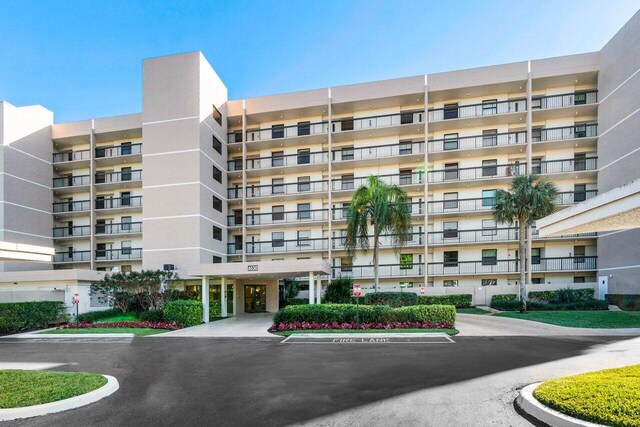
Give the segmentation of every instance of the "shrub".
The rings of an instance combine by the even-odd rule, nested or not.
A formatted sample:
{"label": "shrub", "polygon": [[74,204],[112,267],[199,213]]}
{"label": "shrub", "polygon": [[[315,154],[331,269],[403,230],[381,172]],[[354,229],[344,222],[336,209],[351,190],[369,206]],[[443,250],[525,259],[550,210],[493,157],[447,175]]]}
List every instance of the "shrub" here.
{"label": "shrub", "polygon": [[196,300],[200,297],[197,292],[184,290],[174,289],[166,289],[164,292],[164,302],[179,300]]}
{"label": "shrub", "polygon": [[640,311],[640,295],[616,294],[609,294],[605,296],[609,303],[616,305],[623,310],[636,311]]}
{"label": "shrub", "polygon": [[148,310],[146,311],[141,311],[136,313],[136,317],[141,321],[152,322],[164,322],[164,315],[162,310]]}
{"label": "shrub", "polygon": [[455,324],[456,316],[456,311],[454,305],[415,305],[411,306],[400,307],[393,310],[395,315],[395,321],[404,322],[435,322],[440,323]]}
{"label": "shrub", "polygon": [[327,287],[325,295],[325,301],[328,303],[347,303],[351,302],[351,298],[353,290],[353,282],[351,278],[345,277],[340,277],[332,279]]}
{"label": "shrub", "polygon": [[175,323],[183,327],[193,326],[202,323],[203,317],[203,307],[201,301],[191,300],[179,300],[175,301],[166,302],[164,309],[164,318],[167,323]]}
{"label": "shrub", "polygon": [[34,302],[0,303],[0,333],[15,332],[25,329],[33,329],[46,327],[66,321],[66,316],[63,303],[55,301],[36,301]]}
{"label": "shrub", "polygon": [[401,307],[411,305],[416,305],[418,302],[418,298],[417,294],[410,292],[405,293],[403,292],[376,292],[372,293],[369,293],[364,296],[364,304],[369,305],[387,305],[391,307]]}
{"label": "shrub", "polygon": [[298,330],[353,330],[357,329],[364,330],[379,330],[406,329],[410,328],[415,329],[440,329],[449,328],[445,325],[440,325],[429,322],[403,322],[381,323],[358,323],[354,322],[336,323],[338,322],[330,323],[304,322],[292,322],[288,323],[275,323],[269,328],[269,332],[278,332]]}
{"label": "shrub", "polygon": [[518,300],[517,295],[513,294],[497,294],[492,296],[491,301],[491,305],[493,308],[493,304],[496,303],[507,301],[516,301]]}
{"label": "shrub", "polygon": [[286,300],[286,304],[287,306],[292,305],[303,305],[308,304],[308,299],[302,298],[287,298]]}
{"label": "shrub", "polygon": [[106,318],[118,316],[123,314],[119,308],[112,308],[107,310],[97,311],[92,311],[80,314],[79,314],[77,318],[78,322],[90,323]]}
{"label": "shrub", "polygon": [[283,284],[285,293],[285,297],[286,299],[293,298],[297,297],[297,296],[300,291],[301,286],[299,282],[297,280],[293,279],[283,279]]}
{"label": "shrub", "polygon": [[221,317],[221,301],[217,300],[211,300],[209,306],[209,315],[210,319],[219,318]]}
{"label": "shrub", "polygon": [[572,289],[566,288],[566,289],[542,291],[535,291],[529,292],[528,296],[529,300],[544,301],[552,301],[564,303],[580,301],[581,300],[594,298],[594,289],[590,288],[580,289]]}
{"label": "shrub", "polygon": [[446,295],[430,296],[422,295],[418,296],[418,305],[431,305],[435,304],[452,305],[458,308],[467,308],[471,307],[472,299],[472,294],[463,294],[459,295]]}
{"label": "shrub", "polygon": [[[566,303],[552,303],[536,301],[527,301],[527,309],[530,311],[549,311],[572,310],[608,310],[608,303],[605,301],[593,299],[586,299],[581,301]],[[491,306],[496,309],[504,311],[518,311],[520,308],[520,302],[516,300],[517,301],[508,301],[492,302]]]}

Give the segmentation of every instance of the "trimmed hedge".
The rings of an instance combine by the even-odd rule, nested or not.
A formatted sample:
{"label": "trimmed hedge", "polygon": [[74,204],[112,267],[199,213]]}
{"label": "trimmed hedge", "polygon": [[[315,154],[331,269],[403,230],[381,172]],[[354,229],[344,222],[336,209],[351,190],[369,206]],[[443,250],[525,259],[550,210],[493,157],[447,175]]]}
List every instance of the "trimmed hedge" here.
{"label": "trimmed hedge", "polygon": [[209,315],[210,319],[219,318],[221,317],[221,301],[217,300],[210,300],[209,309]]}
{"label": "trimmed hedge", "polygon": [[529,300],[544,301],[550,301],[557,300],[563,297],[571,299],[575,301],[594,298],[594,288],[586,288],[584,289],[563,289],[559,290],[537,291],[532,291],[528,293]]}
{"label": "trimmed hedge", "polygon": [[77,320],[81,323],[92,323],[99,320],[111,317],[119,316],[124,313],[118,308],[112,308],[107,310],[97,311],[92,311],[84,313],[78,315],[78,319]]}
{"label": "trimmed hedge", "polygon": [[173,322],[183,327],[188,327],[197,325],[202,323],[203,317],[203,306],[201,302],[196,300],[177,300],[165,303],[164,308],[164,320],[169,323]]}
{"label": "trimmed hedge", "polygon": [[640,295],[622,294],[607,294],[606,298],[609,303],[617,306],[621,309],[627,311],[640,311]]}
{"label": "trimmed hedge", "polygon": [[[608,310],[608,303],[605,301],[593,299],[588,299],[569,303],[551,303],[535,301],[527,301],[527,310],[532,311],[549,311],[572,310]],[[492,302],[490,307],[503,311],[518,311],[520,308],[520,301],[517,300],[513,301],[506,301]]]}
{"label": "trimmed hedge", "polygon": [[492,308],[494,303],[513,301],[517,301],[518,299],[517,295],[513,294],[497,294],[492,296],[491,301]]}
{"label": "trimmed hedge", "polygon": [[418,296],[418,305],[431,305],[436,304],[449,305],[453,305],[457,308],[467,308],[471,307],[472,301],[472,294],[461,294],[459,295],[442,295],[432,296],[422,295]]}
{"label": "trimmed hedge", "polygon": [[[430,322],[437,324],[452,326],[455,321],[456,312],[453,306],[434,305],[428,306],[416,305],[397,308],[392,308],[386,305],[360,305],[359,310],[359,320],[363,323],[388,323],[412,321],[421,322]],[[274,315],[274,323],[310,322],[323,323],[350,323],[356,321],[356,304],[322,304],[320,305],[302,305],[285,307]]]}
{"label": "trimmed hedge", "polygon": [[414,305],[418,304],[418,298],[417,294],[410,292],[375,292],[373,293],[367,293],[364,297],[364,304],[369,305],[387,305],[391,307],[401,307]]}
{"label": "trimmed hedge", "polygon": [[16,332],[26,329],[31,329],[44,328],[54,324],[62,323],[67,320],[63,303],[56,301],[37,301],[33,302],[0,303],[0,333]]}
{"label": "trimmed hedge", "polygon": [[286,306],[295,305],[304,305],[309,303],[308,299],[302,298],[287,298],[286,301]]}
{"label": "trimmed hedge", "polygon": [[164,322],[164,314],[162,310],[148,310],[146,311],[141,311],[136,313],[136,317],[141,321],[146,322],[151,322],[155,323]]}

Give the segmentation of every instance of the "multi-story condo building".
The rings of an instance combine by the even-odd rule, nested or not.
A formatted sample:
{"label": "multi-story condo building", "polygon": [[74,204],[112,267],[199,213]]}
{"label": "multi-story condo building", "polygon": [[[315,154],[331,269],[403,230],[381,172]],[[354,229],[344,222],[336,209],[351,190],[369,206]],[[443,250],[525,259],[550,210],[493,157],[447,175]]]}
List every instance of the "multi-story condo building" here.
{"label": "multi-story condo building", "polygon": [[[142,113],[54,125],[52,113],[41,106],[18,107],[0,103],[2,138],[2,240],[56,247],[52,264],[38,267],[51,272],[35,274],[33,264],[3,263],[0,282],[13,291],[28,284],[35,293],[46,281],[84,283],[97,277],[95,271],[174,268],[199,287],[202,276],[223,276],[231,301],[246,308],[278,309],[277,280],[318,264],[300,280],[309,283],[311,299],[332,277],[351,276],[369,292],[374,278],[370,253],[348,258],[343,244],[351,194],[372,174],[403,188],[411,198],[412,226],[408,244],[396,252],[388,235],[381,238],[380,267],[381,289],[434,293],[473,293],[478,303],[518,282],[517,226],[495,222],[490,215],[497,189],[508,188],[513,176],[534,172],[554,182],[561,192],[557,200],[560,210],[595,196],[599,189],[599,136],[608,131],[598,123],[614,107],[598,84],[615,70],[615,55],[605,54],[607,47],[597,52],[231,101],[224,84],[200,52],[144,60]],[[596,233],[540,238],[534,230],[531,255],[533,283],[551,288],[594,285],[603,259]],[[640,19],[637,15],[623,30],[629,40],[614,47],[637,55]]]}

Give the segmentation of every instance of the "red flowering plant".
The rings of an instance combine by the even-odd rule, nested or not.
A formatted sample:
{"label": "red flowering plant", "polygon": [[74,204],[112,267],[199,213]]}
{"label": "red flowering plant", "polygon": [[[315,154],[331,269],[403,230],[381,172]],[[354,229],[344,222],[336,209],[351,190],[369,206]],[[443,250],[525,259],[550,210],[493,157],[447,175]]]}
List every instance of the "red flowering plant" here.
{"label": "red flowering plant", "polygon": [[112,322],[96,323],[82,322],[77,324],[75,323],[71,323],[61,326],[60,329],[77,329],[100,328],[144,328],[157,329],[176,330],[181,328],[176,323],[162,322],[138,321],[123,321],[119,322]]}

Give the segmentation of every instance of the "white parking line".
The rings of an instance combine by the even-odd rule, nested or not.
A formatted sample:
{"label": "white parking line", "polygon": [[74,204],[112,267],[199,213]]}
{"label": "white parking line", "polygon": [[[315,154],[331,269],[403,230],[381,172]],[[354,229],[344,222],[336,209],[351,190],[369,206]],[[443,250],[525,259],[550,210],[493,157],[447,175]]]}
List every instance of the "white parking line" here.
{"label": "white parking line", "polygon": [[307,334],[302,333],[298,334],[292,334],[280,343],[295,344],[454,344],[455,342],[448,334],[442,333],[365,333],[343,334],[327,334],[319,333]]}

